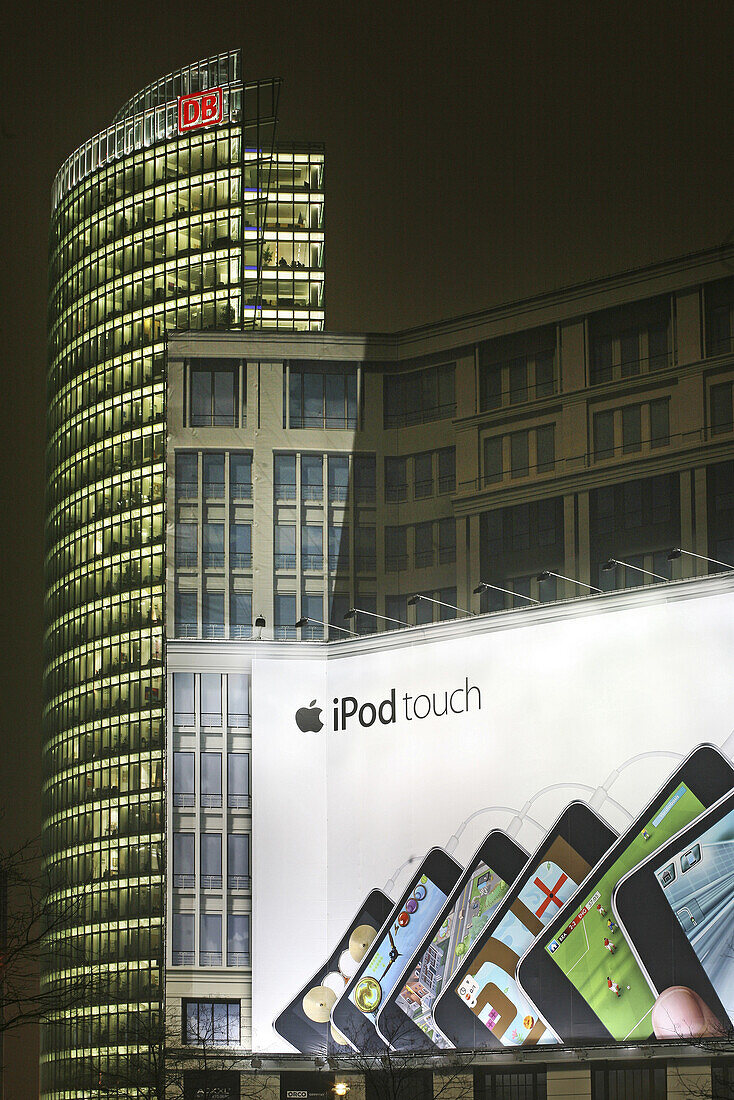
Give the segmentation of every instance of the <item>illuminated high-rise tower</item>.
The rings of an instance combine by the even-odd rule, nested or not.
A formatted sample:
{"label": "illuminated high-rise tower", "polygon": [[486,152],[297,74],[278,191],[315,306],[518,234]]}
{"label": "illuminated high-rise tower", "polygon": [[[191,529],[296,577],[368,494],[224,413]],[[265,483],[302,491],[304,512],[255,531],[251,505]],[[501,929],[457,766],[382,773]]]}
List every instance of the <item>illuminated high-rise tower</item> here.
{"label": "illuminated high-rise tower", "polygon": [[[150,1032],[160,1012],[163,926],[163,578],[165,413],[164,338],[172,331],[262,328],[315,329],[323,328],[323,148],[274,144],[279,81],[244,82],[239,50],[204,60],[156,81],[131,98],[108,127],[71,154],[54,181],[50,248],[44,741],[44,830],[52,893],[67,916],[65,929],[48,944],[43,981],[67,983],[85,974],[85,993],[77,1008],[44,1027],[41,1084],[44,1097],[92,1096],[113,1074],[119,1080],[147,1058]],[[234,377],[211,372],[209,392],[213,424],[223,407],[231,411],[233,394],[221,391]]]}

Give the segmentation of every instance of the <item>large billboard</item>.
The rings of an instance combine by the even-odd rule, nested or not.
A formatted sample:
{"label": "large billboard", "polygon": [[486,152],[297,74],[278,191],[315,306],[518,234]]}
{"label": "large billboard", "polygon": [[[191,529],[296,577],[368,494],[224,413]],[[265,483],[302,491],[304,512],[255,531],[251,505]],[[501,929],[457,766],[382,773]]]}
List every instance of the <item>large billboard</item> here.
{"label": "large billboard", "polygon": [[338,645],[253,659],[253,1048],[263,1052],[302,1050],[306,1054],[507,1047],[612,1040],[635,1042],[724,1028],[734,1017],[734,809],[728,796],[734,785],[730,737],[734,723],[734,582],[714,578],[395,633]]}

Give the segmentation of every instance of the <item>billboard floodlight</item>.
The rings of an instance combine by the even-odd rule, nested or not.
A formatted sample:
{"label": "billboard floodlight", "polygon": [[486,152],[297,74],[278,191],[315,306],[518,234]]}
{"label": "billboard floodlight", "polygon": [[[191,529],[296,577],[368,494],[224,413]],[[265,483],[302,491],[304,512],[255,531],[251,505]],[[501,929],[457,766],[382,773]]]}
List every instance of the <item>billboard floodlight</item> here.
{"label": "billboard floodlight", "polygon": [[262,632],[266,624],[266,620],[262,615],[258,615],[255,620],[253,634],[253,640],[262,640]]}
{"label": "billboard floodlight", "polygon": [[473,613],[441,600],[437,600],[419,593],[409,598],[407,601],[407,606],[414,606],[421,600],[445,607],[448,607],[471,617]]}
{"label": "billboard floodlight", "polygon": [[613,558],[609,558],[601,567],[603,571],[610,571],[614,569],[619,565],[627,569],[631,569],[644,574],[655,578],[661,581],[667,582],[669,578],[663,576],[638,566]]}
{"label": "billboard floodlight", "polygon": [[484,590],[495,590],[527,601],[533,604],[540,604],[539,600],[514,591],[505,589],[501,587],[485,582],[479,582],[478,586],[473,591],[474,594],[480,594]]}
{"label": "billboard floodlight", "polygon": [[720,565],[729,570],[734,570],[734,565],[715,559],[680,548],[674,548],[667,556],[667,561],[672,561],[684,554],[714,564]]}
{"label": "billboard floodlight", "polygon": [[602,593],[602,590],[585,582],[582,582],[574,578],[570,578],[549,570],[544,570],[537,574],[536,579],[538,581],[547,580],[550,576],[560,579],[587,589],[593,592]]}
{"label": "billboard floodlight", "polygon": [[355,618],[357,614],[367,615],[372,618],[395,623],[401,626],[406,627],[411,625],[407,623],[388,616],[378,614],[355,607],[348,610],[344,615],[344,619],[347,620]]}
{"label": "billboard floodlight", "polygon": [[358,636],[357,632],[334,624],[306,616],[304,616],[295,623],[295,628],[301,628],[311,624],[320,625],[329,629],[340,631],[352,636]]}

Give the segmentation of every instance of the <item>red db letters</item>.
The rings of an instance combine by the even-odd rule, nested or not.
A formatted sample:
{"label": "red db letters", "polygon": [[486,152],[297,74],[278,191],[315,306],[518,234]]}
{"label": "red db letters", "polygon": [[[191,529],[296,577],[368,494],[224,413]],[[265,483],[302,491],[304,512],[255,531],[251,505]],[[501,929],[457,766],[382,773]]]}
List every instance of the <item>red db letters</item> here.
{"label": "red db letters", "polygon": [[210,126],[221,122],[223,117],[223,91],[220,87],[178,98],[178,130],[181,134],[194,129]]}

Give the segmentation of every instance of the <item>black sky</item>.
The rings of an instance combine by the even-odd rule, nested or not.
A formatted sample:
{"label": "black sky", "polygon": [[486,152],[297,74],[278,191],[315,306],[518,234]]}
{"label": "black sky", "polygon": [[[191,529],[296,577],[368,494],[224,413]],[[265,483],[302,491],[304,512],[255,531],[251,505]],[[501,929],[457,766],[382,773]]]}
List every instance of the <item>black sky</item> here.
{"label": "black sky", "polygon": [[[3,442],[3,674],[0,843],[9,843],[39,829],[39,779],[46,261],[50,186],[59,164],[84,140],[106,126],[130,94],[162,74],[219,50],[242,47],[246,78],[282,76],[280,138],[326,142],[326,326],[333,330],[390,329],[436,320],[734,239],[732,187],[732,43],[734,8],[729,0],[550,3],[515,0],[474,2],[309,0],[262,2],[97,2],[14,4],[4,17],[0,141],[0,179]],[[27,1065],[17,1045],[11,1047],[8,1100],[30,1097]]]}

